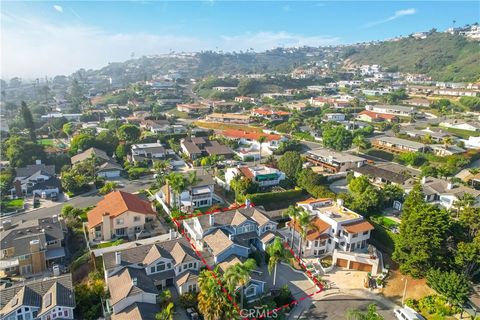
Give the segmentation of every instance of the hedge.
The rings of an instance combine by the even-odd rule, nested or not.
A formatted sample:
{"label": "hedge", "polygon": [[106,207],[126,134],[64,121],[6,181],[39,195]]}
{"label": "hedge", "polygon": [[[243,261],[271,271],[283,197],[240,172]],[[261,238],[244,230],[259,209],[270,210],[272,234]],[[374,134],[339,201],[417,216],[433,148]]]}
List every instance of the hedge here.
{"label": "hedge", "polygon": [[294,189],[290,190],[276,192],[272,192],[262,193],[250,194],[246,196],[253,204],[258,205],[263,205],[270,202],[281,202],[290,200],[294,200],[300,198],[303,194],[303,189]]}

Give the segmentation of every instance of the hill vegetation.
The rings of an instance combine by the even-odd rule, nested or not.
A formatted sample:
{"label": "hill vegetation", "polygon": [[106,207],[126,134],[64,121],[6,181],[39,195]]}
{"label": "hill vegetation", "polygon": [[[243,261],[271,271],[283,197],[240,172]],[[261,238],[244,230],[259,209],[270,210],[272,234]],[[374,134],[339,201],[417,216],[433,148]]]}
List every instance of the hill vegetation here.
{"label": "hill vegetation", "polygon": [[476,81],[480,80],[480,56],[479,43],[474,41],[470,41],[464,37],[445,33],[434,32],[425,39],[416,39],[412,37],[405,38],[398,41],[386,41],[375,45],[367,46],[353,46],[345,49],[345,58],[348,58],[346,63],[361,64],[379,64],[393,71],[420,73],[426,74],[438,81],[452,81],[461,82]]}

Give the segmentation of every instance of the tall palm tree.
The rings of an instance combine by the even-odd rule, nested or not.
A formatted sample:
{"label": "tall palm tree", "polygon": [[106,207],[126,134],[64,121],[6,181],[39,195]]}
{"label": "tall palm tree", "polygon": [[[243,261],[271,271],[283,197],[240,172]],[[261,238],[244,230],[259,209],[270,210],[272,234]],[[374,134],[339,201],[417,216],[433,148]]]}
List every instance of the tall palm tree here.
{"label": "tall palm tree", "polygon": [[261,136],[261,138],[260,136],[258,140],[259,146],[259,151],[260,157],[259,161],[261,162],[262,156],[262,147],[263,143],[267,140],[265,136]]}
{"label": "tall palm tree", "polygon": [[268,270],[270,274],[274,271],[273,280],[273,286],[275,286],[276,282],[277,266],[279,262],[284,261],[292,257],[289,251],[285,249],[282,239],[277,236],[272,243],[268,247],[267,245],[266,251],[269,257],[268,264]]}
{"label": "tall palm tree", "polygon": [[174,172],[171,172],[166,178],[167,183],[169,188],[174,192],[173,203],[173,207],[176,208],[177,206],[177,199],[179,202],[181,192],[186,188],[186,180],[184,176],[182,174]]}
{"label": "tall palm tree", "polygon": [[294,236],[295,230],[294,226],[297,222],[300,215],[301,209],[302,208],[292,205],[290,205],[283,213],[284,216],[288,216],[290,219],[291,238],[290,245],[293,249]]}
{"label": "tall palm tree", "polygon": [[155,170],[157,174],[162,174],[166,172],[170,167],[170,161],[168,160],[158,160],[153,162],[153,169]]}
{"label": "tall palm tree", "polygon": [[[212,272],[208,270],[203,270],[200,274],[198,278],[199,293],[198,296],[198,308],[203,317],[207,320],[221,319],[223,313],[222,309],[226,309],[229,305],[224,304],[224,295],[222,290],[217,281],[213,276]],[[215,273],[219,270],[216,268]]]}
{"label": "tall palm tree", "polygon": [[298,223],[300,230],[299,246],[298,255],[300,259],[302,255],[302,248],[303,242],[304,240],[305,242],[308,231],[312,229],[310,214],[306,211],[302,211],[298,219]]}
{"label": "tall palm tree", "polygon": [[243,308],[244,292],[244,286],[249,282],[251,278],[250,273],[256,268],[256,264],[255,260],[250,258],[245,261],[246,262],[236,264],[231,266],[225,271],[224,278],[226,286],[231,293],[234,293],[237,287],[240,286],[240,307]]}

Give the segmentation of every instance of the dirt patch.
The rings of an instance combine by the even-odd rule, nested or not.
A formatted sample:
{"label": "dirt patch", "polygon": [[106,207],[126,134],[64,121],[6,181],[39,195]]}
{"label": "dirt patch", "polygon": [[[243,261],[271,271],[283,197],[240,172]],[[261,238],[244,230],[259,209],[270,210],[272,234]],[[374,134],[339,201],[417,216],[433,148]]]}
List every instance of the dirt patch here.
{"label": "dirt patch", "polygon": [[436,293],[426,285],[426,279],[414,279],[410,276],[401,274],[397,268],[396,270],[390,270],[389,275],[387,279],[386,286],[382,291],[383,295],[399,304],[401,304],[403,293],[405,286],[405,281],[407,281],[407,286],[406,290],[405,299],[412,298],[417,300],[425,296]]}

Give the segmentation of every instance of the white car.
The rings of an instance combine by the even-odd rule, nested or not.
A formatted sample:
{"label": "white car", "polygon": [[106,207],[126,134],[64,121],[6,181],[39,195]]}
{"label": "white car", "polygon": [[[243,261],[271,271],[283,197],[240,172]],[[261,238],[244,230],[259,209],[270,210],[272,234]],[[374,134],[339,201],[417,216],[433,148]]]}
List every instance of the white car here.
{"label": "white car", "polygon": [[402,320],[425,320],[425,318],[423,317],[413,309],[407,306],[402,307],[404,308],[398,308],[394,309],[394,314],[397,319]]}

